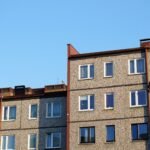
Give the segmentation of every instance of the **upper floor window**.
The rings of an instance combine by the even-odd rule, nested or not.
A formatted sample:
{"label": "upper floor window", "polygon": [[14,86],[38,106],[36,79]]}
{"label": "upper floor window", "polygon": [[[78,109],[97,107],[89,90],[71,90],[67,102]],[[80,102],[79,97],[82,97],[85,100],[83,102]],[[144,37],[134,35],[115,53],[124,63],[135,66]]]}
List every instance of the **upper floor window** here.
{"label": "upper floor window", "polygon": [[81,127],[80,130],[80,143],[95,143],[95,127]]}
{"label": "upper floor window", "polygon": [[105,109],[113,109],[114,107],[114,94],[112,93],[106,93],[105,96]]}
{"label": "upper floor window", "polygon": [[113,62],[105,62],[104,65],[104,77],[112,77],[113,75]]}
{"label": "upper floor window", "polygon": [[61,117],[61,103],[59,102],[50,102],[46,104],[46,117],[49,118]]}
{"label": "upper floor window", "polygon": [[132,124],[131,127],[132,136],[132,140],[141,140],[148,139],[148,124],[146,123],[140,123],[138,124]]}
{"label": "upper floor window", "polygon": [[38,110],[38,105],[36,104],[31,104],[29,107],[29,119],[36,119],[37,118]]}
{"label": "upper floor window", "polygon": [[28,137],[28,149],[31,150],[36,150],[36,146],[37,138],[36,140],[37,135],[35,134],[29,134]]}
{"label": "upper floor window", "polygon": [[84,110],[82,111],[90,110],[94,110],[94,95],[86,95],[84,96],[80,96],[79,99],[79,110]]}
{"label": "upper floor window", "polygon": [[15,136],[14,135],[10,135],[8,136],[1,136],[1,149],[4,150],[15,150]]}
{"label": "upper floor window", "polygon": [[48,133],[46,136],[46,149],[57,148],[61,148],[61,133],[59,132],[56,132],[52,133]]}
{"label": "upper floor window", "polygon": [[143,58],[139,58],[141,59],[135,59],[129,60],[129,74],[138,74],[145,73],[145,59]]}
{"label": "upper floor window", "polygon": [[115,140],[115,126],[113,125],[107,125],[106,128],[106,142],[114,142]]}
{"label": "upper floor window", "polygon": [[94,77],[94,65],[92,64],[88,64],[84,65],[80,65],[79,68],[79,79],[93,79]]}
{"label": "upper floor window", "polygon": [[137,91],[130,91],[130,105],[131,107],[142,106],[146,106],[147,104],[147,92],[144,90],[139,90]]}
{"label": "upper floor window", "polygon": [[9,121],[17,119],[16,118],[16,106],[4,106],[3,109],[3,113],[2,120],[5,121]]}

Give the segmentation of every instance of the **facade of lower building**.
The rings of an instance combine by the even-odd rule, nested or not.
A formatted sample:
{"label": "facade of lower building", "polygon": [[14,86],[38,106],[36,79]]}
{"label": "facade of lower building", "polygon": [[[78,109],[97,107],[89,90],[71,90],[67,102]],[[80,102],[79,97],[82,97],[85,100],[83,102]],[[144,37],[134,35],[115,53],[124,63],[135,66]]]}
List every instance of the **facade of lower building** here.
{"label": "facade of lower building", "polygon": [[27,88],[23,86],[16,86],[14,89],[10,88],[1,88],[1,113],[0,134],[0,145],[2,150],[42,150],[55,149],[66,150],[66,96],[67,92],[66,91],[66,85],[50,85],[43,88],[35,89]]}
{"label": "facade of lower building", "polygon": [[150,112],[149,94],[150,76],[150,42],[149,38],[144,40],[141,40],[140,47],[136,48],[90,53],[80,54],[72,45],[68,44],[68,79],[67,114],[67,150],[128,150],[150,150],[149,132]]}

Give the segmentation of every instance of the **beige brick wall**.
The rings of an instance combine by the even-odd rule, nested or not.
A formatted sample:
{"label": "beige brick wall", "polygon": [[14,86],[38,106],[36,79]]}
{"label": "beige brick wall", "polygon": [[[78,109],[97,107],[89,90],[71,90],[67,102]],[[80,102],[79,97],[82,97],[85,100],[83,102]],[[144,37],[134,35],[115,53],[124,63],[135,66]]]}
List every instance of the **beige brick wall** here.
{"label": "beige brick wall", "polygon": [[[105,121],[107,120],[101,121],[85,122],[71,123],[70,128],[70,150],[149,150],[145,148],[148,146],[147,145],[146,141],[132,141],[131,136],[131,124],[144,122],[148,119],[142,118],[138,118],[136,119],[131,119],[113,120]],[[79,135],[79,131],[80,127],[88,127],[90,126],[95,126],[95,138],[96,140],[94,144],[80,144]],[[115,125],[115,142],[110,143],[106,142],[106,125]]]}
{"label": "beige brick wall", "polygon": [[[83,59],[75,60],[70,61],[70,83],[71,83],[70,87],[71,91],[73,89],[77,89],[92,88],[110,86],[119,85],[130,84],[141,83],[146,82],[146,78],[145,74],[143,75],[129,75],[128,72],[128,60],[131,59],[145,57],[143,53],[137,53],[133,54],[125,54],[107,57],[100,57]],[[90,80],[79,80],[79,65],[83,65],[84,64],[94,64],[95,70],[95,75],[94,79]],[[114,76],[111,78],[104,78],[104,62],[110,62],[108,61],[112,61],[114,66]]]}

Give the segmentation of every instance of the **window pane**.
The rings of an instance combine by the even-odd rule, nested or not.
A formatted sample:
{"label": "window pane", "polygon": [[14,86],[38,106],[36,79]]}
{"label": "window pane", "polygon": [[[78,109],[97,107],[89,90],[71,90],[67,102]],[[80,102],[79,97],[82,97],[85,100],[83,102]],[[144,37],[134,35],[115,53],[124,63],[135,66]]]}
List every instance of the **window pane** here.
{"label": "window pane", "polygon": [[10,119],[16,119],[16,106],[12,107],[10,107],[9,118]]}
{"label": "window pane", "polygon": [[83,78],[88,78],[88,66],[80,66],[80,77]]}
{"label": "window pane", "polygon": [[60,133],[53,133],[53,147],[60,147],[60,143],[61,139]]}
{"label": "window pane", "polygon": [[146,105],[146,92],[144,91],[138,91],[138,104],[141,105]]}
{"label": "window pane", "polygon": [[30,148],[36,148],[36,134],[31,134],[30,137]]}
{"label": "window pane", "polygon": [[9,119],[7,117],[8,111],[8,107],[4,107],[4,120],[5,120]]}
{"label": "window pane", "polygon": [[139,124],[139,138],[142,139],[147,139],[148,137],[148,129],[147,124]]}
{"label": "window pane", "polygon": [[115,127],[113,126],[108,126],[106,127],[107,129],[107,136],[106,139],[107,137],[106,141],[108,142],[111,142],[115,140]]}
{"label": "window pane", "polygon": [[94,109],[94,95],[90,95],[90,109]]}
{"label": "window pane", "polygon": [[6,149],[6,136],[2,136],[2,149]]}
{"label": "window pane", "polygon": [[87,143],[88,141],[88,128],[80,128],[80,142],[83,143]]}
{"label": "window pane", "polygon": [[37,104],[33,105],[31,105],[31,116],[29,117],[33,118],[37,118]]}
{"label": "window pane", "polygon": [[110,107],[114,107],[114,101],[113,94],[110,94],[106,95],[106,107],[109,108]]}
{"label": "window pane", "polygon": [[90,141],[88,142],[93,143],[95,142],[95,128],[90,128]]}
{"label": "window pane", "polygon": [[109,76],[113,76],[113,63],[106,63],[106,74],[104,75]]}
{"label": "window pane", "polygon": [[53,116],[57,117],[55,116],[61,116],[61,107],[60,102],[54,102],[53,105]]}
{"label": "window pane", "polygon": [[47,134],[46,141],[46,147],[48,148],[52,147],[52,142],[51,144],[52,139],[51,138],[51,134]]}
{"label": "window pane", "polygon": [[136,105],[135,92],[131,92],[131,104],[132,106]]}
{"label": "window pane", "polygon": [[88,96],[80,96],[80,108],[81,110],[86,109],[88,109]]}
{"label": "window pane", "polygon": [[47,116],[50,117],[52,116],[51,112],[52,110],[51,109],[52,105],[51,107],[52,104],[51,103],[47,103]]}
{"label": "window pane", "polygon": [[135,73],[134,62],[134,60],[130,60],[130,73]]}
{"label": "window pane", "polygon": [[144,71],[144,59],[141,59],[137,60],[137,73],[143,73]]}
{"label": "window pane", "polygon": [[15,136],[8,136],[8,149],[15,149]]}
{"label": "window pane", "polygon": [[138,139],[138,126],[137,125],[133,125],[131,126],[132,134],[132,140],[134,140]]}
{"label": "window pane", "polygon": [[94,78],[94,65],[90,65],[90,78]]}

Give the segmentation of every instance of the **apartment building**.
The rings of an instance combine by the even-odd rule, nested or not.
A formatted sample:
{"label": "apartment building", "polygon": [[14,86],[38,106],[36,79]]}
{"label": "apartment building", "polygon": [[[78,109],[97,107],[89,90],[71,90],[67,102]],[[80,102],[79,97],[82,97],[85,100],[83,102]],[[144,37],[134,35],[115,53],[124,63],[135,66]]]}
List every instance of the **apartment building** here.
{"label": "apartment building", "polygon": [[44,150],[53,149],[66,150],[66,96],[67,92],[66,89],[66,85],[62,84],[63,85],[48,85],[43,88],[39,88],[35,89],[27,88],[24,86],[16,86],[13,90],[13,88],[0,88],[1,94],[1,99],[0,103],[1,107],[1,111],[0,134],[0,146],[2,150]]}
{"label": "apartment building", "polygon": [[140,41],[140,47],[123,49],[80,54],[72,45],[68,44],[68,84],[67,107],[67,150],[138,150],[150,150],[149,132],[150,112],[149,94],[150,82],[150,39],[144,39]]}

